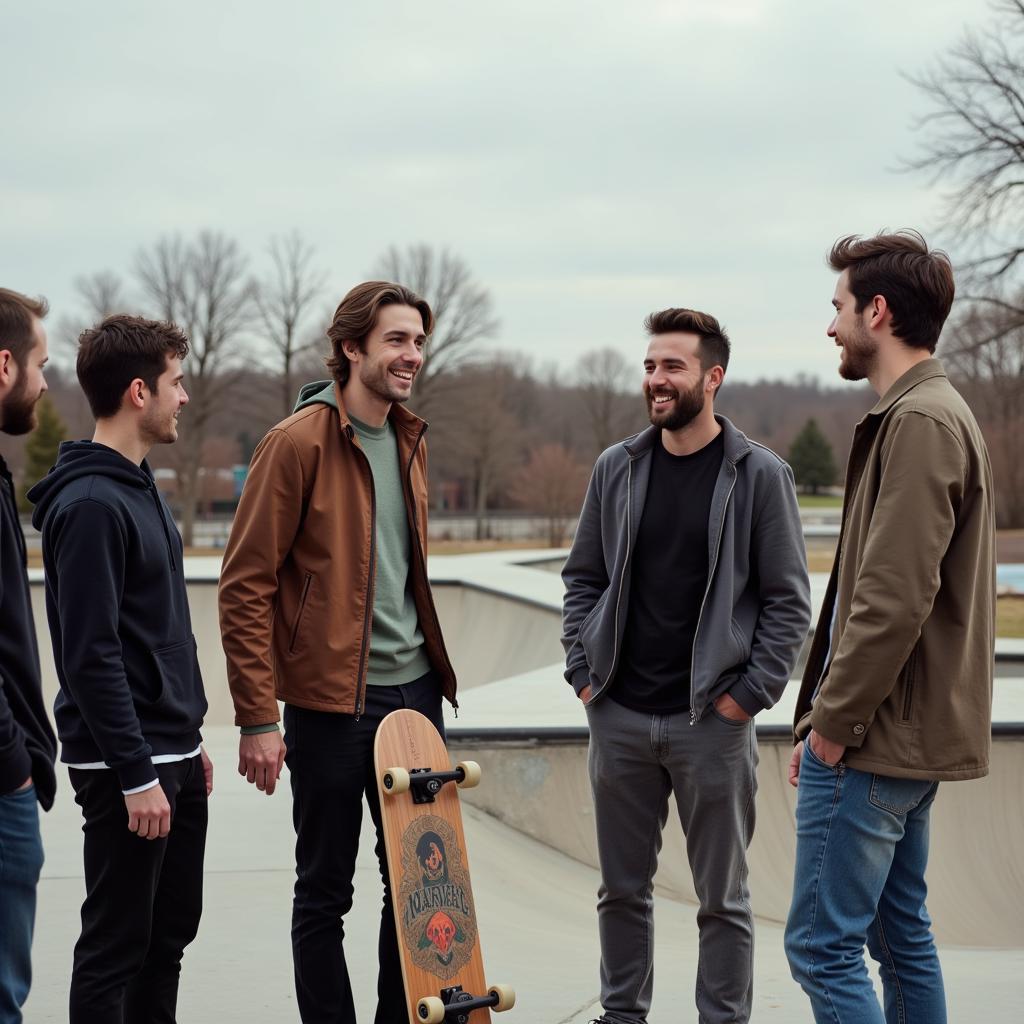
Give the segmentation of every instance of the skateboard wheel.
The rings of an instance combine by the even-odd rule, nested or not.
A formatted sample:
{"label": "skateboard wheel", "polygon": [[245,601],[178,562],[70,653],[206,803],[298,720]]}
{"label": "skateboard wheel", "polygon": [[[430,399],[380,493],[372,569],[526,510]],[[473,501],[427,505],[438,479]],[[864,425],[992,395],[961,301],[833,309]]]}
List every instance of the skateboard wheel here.
{"label": "skateboard wheel", "polygon": [[445,1006],[441,999],[437,997],[431,996],[420,999],[417,1005],[417,1017],[426,1024],[443,1024],[445,1017]]}
{"label": "skateboard wheel", "polygon": [[514,989],[510,986],[506,985],[493,985],[488,989],[488,994],[497,998],[497,1001],[493,1007],[496,1012],[502,1012],[510,1009],[514,1007],[516,998]]}
{"label": "skateboard wheel", "polygon": [[462,769],[465,777],[457,783],[459,788],[473,788],[480,784],[481,776],[481,769],[478,763],[474,761],[467,761],[463,762],[459,762],[456,767]]}
{"label": "skateboard wheel", "polygon": [[406,769],[399,767],[392,767],[385,770],[382,775],[382,779],[384,790],[390,794],[399,794],[407,792],[410,787],[410,774]]}

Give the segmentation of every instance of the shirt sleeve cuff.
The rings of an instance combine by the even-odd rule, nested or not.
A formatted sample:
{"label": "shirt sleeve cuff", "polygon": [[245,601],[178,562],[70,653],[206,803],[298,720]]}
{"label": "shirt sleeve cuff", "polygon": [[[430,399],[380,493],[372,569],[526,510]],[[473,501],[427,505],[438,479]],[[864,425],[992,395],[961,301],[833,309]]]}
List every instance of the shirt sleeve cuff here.
{"label": "shirt sleeve cuff", "polygon": [[122,790],[124,796],[126,796],[135,794],[146,791],[159,785],[159,779],[155,779],[150,782],[134,788]]}
{"label": "shirt sleeve cuff", "polygon": [[249,735],[255,735],[279,731],[279,727],[277,722],[258,725],[248,725],[240,727],[240,735],[244,736]]}

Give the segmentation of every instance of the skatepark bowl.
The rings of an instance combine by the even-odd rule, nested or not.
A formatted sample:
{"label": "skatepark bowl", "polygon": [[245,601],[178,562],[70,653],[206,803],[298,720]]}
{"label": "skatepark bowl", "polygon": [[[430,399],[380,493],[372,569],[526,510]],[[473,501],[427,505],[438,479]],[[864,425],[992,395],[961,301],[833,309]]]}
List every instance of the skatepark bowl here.
{"label": "skatepark bowl", "polygon": [[[484,768],[481,786],[461,793],[488,983],[514,984],[518,999],[509,1024],[581,1024],[597,1014],[596,843],[586,764],[587,732],[584,711],[562,677],[560,568],[565,552],[515,552],[430,558],[435,601],[460,685],[458,716],[445,709],[452,760],[476,759]],[[219,559],[188,559],[189,597],[210,707],[204,734],[217,771],[208,842],[204,915],[199,937],[185,955],[179,1004],[181,1021],[297,1021],[291,978],[289,923],[294,841],[286,774],[279,793],[268,799],[236,775],[237,742],[217,628],[216,589]],[[1024,979],[1024,641],[998,642],[991,772],[985,780],[941,785],[932,818],[928,906],[943,963],[951,1022],[1018,1020]],[[810,1022],[806,998],[789,976],[781,936],[792,886],[795,791],[786,783],[794,682],[777,708],[758,716],[759,782],[756,831],[750,852],[750,884],[757,923],[754,1021]],[[35,982],[25,1021],[65,1021],[67,984],[82,895],[80,818],[63,772],[56,807],[43,821],[46,852],[34,948]],[[696,1019],[692,995],[697,953],[694,897],[677,816],[670,815],[656,878],[656,985],[650,1024]],[[360,1019],[373,1019],[380,886],[367,814],[356,878],[356,904],[346,920],[346,949]],[[45,624],[41,575],[35,572],[32,587],[46,687],[51,704],[56,682]],[[821,601],[826,579],[811,577],[815,606]]]}

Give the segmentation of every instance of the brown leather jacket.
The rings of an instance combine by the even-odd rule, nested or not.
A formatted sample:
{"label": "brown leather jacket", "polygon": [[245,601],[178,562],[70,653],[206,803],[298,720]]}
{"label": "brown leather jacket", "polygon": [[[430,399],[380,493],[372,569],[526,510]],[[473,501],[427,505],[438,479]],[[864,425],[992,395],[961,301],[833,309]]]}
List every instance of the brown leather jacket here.
{"label": "brown leather jacket", "polygon": [[847,748],[843,761],[852,768],[889,776],[941,780],[968,779],[986,775],[989,767],[995,624],[994,491],[988,451],[972,412],[951,385],[938,359],[927,359],[907,370],[857,426],[849,459],[839,547],[804,674],[796,711],[796,735],[803,739],[810,729]]}
{"label": "brown leather jacket", "polygon": [[[375,546],[375,499],[370,465],[359,445],[335,384],[332,403],[305,406],[270,430],[255,450],[223,560],[219,594],[221,632],[238,726],[269,724],[279,720],[277,700],[305,708],[359,715],[364,703],[374,592]],[[444,644],[426,572],[427,474],[426,423],[396,404],[389,415],[397,438],[411,542],[411,581],[429,662],[442,681],[444,696],[456,707],[456,678]]]}

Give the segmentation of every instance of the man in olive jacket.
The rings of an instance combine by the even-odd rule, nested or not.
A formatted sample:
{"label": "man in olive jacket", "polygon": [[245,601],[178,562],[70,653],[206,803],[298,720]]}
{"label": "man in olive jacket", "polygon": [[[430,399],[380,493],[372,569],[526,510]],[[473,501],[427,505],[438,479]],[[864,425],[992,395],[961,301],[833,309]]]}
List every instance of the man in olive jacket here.
{"label": "man in olive jacket", "polygon": [[[843,238],[833,247],[829,263],[840,273],[833,302],[836,312],[828,332],[842,351],[839,373],[848,380],[868,379],[880,400],[856,427],[847,470],[842,529],[836,557],[798,699],[790,781],[798,786],[796,884],[786,932],[786,948],[792,972],[811,999],[816,1021],[919,1021],[940,1024],[946,1020],[942,976],[924,904],[930,809],[940,781],[979,778],[988,772],[991,729],[995,592],[993,483],[988,453],[975,418],[932,354],[954,297],[953,274],[945,253],[929,251],[919,234],[907,232],[866,239]],[[864,945],[879,963],[884,992],[884,1017],[862,961]]]}
{"label": "man in olive jacket", "polygon": [[[409,707],[426,715],[443,734],[442,697],[455,704],[456,682],[431,596],[426,567],[427,471],[424,422],[405,409],[434,318],[426,301],[400,285],[373,280],[354,287],[340,303],[328,332],[334,351],[328,363],[334,379],[304,386],[295,413],[271,429],[256,449],[225,554],[220,584],[220,615],[229,682],[240,728],[239,771],[262,791],[272,795],[284,761],[289,767],[297,841],[292,940],[298,1009],[304,1022],[354,1024],[356,1018],[343,945],[343,919],[350,909],[364,795],[377,831],[377,854],[385,886],[379,935],[378,1024],[407,1018],[372,751],[377,727],[390,711]],[[278,701],[284,701],[284,738],[278,729]]]}

